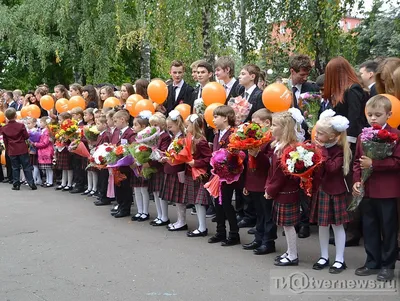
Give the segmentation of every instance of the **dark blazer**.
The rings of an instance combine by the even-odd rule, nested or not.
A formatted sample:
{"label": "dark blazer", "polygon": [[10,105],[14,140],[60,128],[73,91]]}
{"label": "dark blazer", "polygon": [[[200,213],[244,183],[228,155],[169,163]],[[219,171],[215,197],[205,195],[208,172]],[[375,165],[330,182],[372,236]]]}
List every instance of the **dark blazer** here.
{"label": "dark blazer", "polygon": [[[368,180],[365,183],[365,197],[382,199],[389,198],[396,198],[400,197],[399,173],[400,171],[400,144],[398,143],[394,148],[392,156],[386,158],[382,160],[372,160],[372,173]],[[359,161],[360,157],[364,155],[360,138],[360,135],[357,139],[355,158],[353,168],[353,183],[360,182],[361,180],[361,169]],[[400,131],[392,128],[388,125],[386,125],[385,129],[392,133],[396,133],[400,137]]]}
{"label": "dark blazer", "polygon": [[[316,83],[312,82],[305,82],[304,84],[303,82],[300,93],[301,94],[308,92],[319,92],[320,90],[319,86]],[[295,93],[293,93],[293,106],[296,108],[298,108],[298,102]]]}
{"label": "dark blazer", "polygon": [[113,133],[109,132],[110,136],[110,143],[114,145],[118,145],[117,144],[119,140],[119,132],[120,130],[116,128]]}
{"label": "dark blazer", "polygon": [[266,182],[269,168],[270,164],[268,154],[266,154],[266,150],[269,146],[268,143],[261,146],[261,149],[259,153],[256,158],[257,169],[251,170],[247,167],[245,178],[245,188],[250,192],[263,192],[265,191],[264,187]]}
{"label": "dark blazer", "polygon": [[29,135],[24,124],[16,122],[15,120],[10,120],[2,129],[3,140],[7,151],[7,156],[16,156],[26,154],[28,153],[28,147],[26,141],[29,137]]}
{"label": "dark blazer", "polygon": [[216,134],[215,134],[213,142],[213,153],[221,148],[228,148],[229,140],[231,134],[232,134],[234,130],[235,129],[231,128],[227,130],[221,139],[221,141],[218,141],[220,136],[220,132],[219,132]]}
{"label": "dark blazer", "polygon": [[168,86],[168,96],[166,101],[164,105],[166,109],[166,114],[167,114],[171,111],[178,105],[182,103],[188,104],[191,106],[193,106],[192,96],[193,88],[185,82],[184,81],[182,88],[181,88],[176,101],[175,100],[173,96],[173,90],[174,88],[172,84]]}
{"label": "dark blazer", "polygon": [[110,136],[109,132],[105,131],[104,133],[98,135],[96,143],[95,147],[96,147],[105,143],[109,143],[110,141]]}
{"label": "dark blazer", "polygon": [[[244,122],[246,122],[251,121],[251,117],[253,113],[262,108],[264,108],[264,105],[262,101],[262,90],[260,89],[256,86],[256,87],[251,94],[248,99],[249,103],[253,104],[252,105],[252,107],[248,116],[245,120]],[[245,96],[245,92],[244,90],[241,96],[244,98]]]}
{"label": "dark blazer", "polygon": [[326,193],[330,195],[338,195],[343,193],[348,192],[347,189],[343,172],[343,166],[344,156],[342,147],[338,145],[333,146],[329,148],[322,147],[322,151],[324,159],[325,160],[322,166],[317,170],[315,174],[314,179],[316,186],[313,185],[313,192],[316,193],[318,192],[318,187],[320,186],[322,190]]}
{"label": "dark blazer", "polygon": [[[192,108],[192,113],[194,113],[194,107],[193,107],[195,100],[199,98],[198,96],[200,88],[200,85],[198,85],[193,91],[192,89],[190,104]],[[200,96],[201,98],[201,95]]]}
{"label": "dark blazer", "polygon": [[318,113],[318,119],[319,117],[323,111],[330,109],[332,109],[332,106],[330,102],[328,101],[326,105],[325,106],[325,102],[320,104],[320,109]]}
{"label": "dark blazer", "polygon": [[[128,127],[122,135],[120,139],[118,141],[117,145],[121,145],[121,141],[124,139],[126,139],[128,144],[130,144],[134,142],[136,137],[136,135],[133,130],[129,127]],[[118,135],[119,137],[119,134]]]}
{"label": "dark blazer", "polygon": [[280,155],[279,157],[274,153],[272,149],[270,150],[267,149],[267,153],[271,154],[271,163],[268,173],[267,180],[265,184],[265,190],[269,196],[277,202],[282,204],[289,203],[294,203],[299,201],[300,181],[299,179],[291,176],[284,173],[280,163]]}
{"label": "dark blazer", "polygon": [[12,103],[8,105],[8,108],[14,108],[17,112],[18,110],[18,106],[19,106],[17,102],[13,101]]}
{"label": "dark blazer", "polygon": [[238,80],[236,80],[233,85],[226,99],[226,101],[225,105],[227,105],[230,99],[233,98],[237,97],[244,93],[245,88],[241,85],[240,85]]}
{"label": "dark blazer", "polygon": [[164,173],[167,174],[175,174],[177,173],[185,170],[185,164],[174,165],[170,165],[168,162],[164,164]]}
{"label": "dark blazer", "polygon": [[[193,143],[196,143],[196,149],[194,155],[193,153],[194,167],[197,168],[208,168],[210,163],[211,155],[212,157],[212,152],[210,148],[206,139],[202,138],[196,142],[194,139]],[[185,174],[187,175],[191,175],[192,174],[192,170],[191,166],[187,165]]]}
{"label": "dark blazer", "polygon": [[370,89],[369,96],[372,97],[378,94],[376,88],[376,84],[374,83]]}
{"label": "dark blazer", "polygon": [[[171,142],[171,137],[165,130],[159,137],[158,141],[157,142],[157,149],[161,151],[161,152],[165,152],[168,148]],[[157,161],[155,161],[151,160],[150,162],[149,160],[149,165],[158,169],[159,173],[161,171],[163,171],[163,164]]]}

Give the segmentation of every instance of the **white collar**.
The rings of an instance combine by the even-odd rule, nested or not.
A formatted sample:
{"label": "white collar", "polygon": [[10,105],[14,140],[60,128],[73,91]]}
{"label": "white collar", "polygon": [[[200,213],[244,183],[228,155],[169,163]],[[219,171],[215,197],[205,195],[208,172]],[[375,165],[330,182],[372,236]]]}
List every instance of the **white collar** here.
{"label": "white collar", "polygon": [[128,126],[124,127],[124,128],[120,130],[120,135],[122,136],[124,133],[129,127],[130,126]]}
{"label": "white collar", "polygon": [[249,97],[250,97],[253,92],[256,88],[257,87],[255,83],[254,85],[252,85],[249,89],[245,90],[245,93],[248,93]]}
{"label": "white collar", "polygon": [[383,128],[384,130],[387,125],[387,123],[386,123],[382,126],[382,130]]}
{"label": "white collar", "polygon": [[370,89],[375,85],[375,82],[374,82],[367,87]]}
{"label": "white collar", "polygon": [[225,83],[225,86],[229,89],[231,89],[236,81],[237,80],[233,77],[228,83]]}
{"label": "white collar", "polygon": [[223,130],[220,130],[219,135],[220,140],[224,135],[230,128],[230,127],[227,128]]}
{"label": "white collar", "polygon": [[295,86],[301,94],[302,84],[298,84],[296,85]]}
{"label": "white collar", "polygon": [[102,135],[107,131],[105,130],[103,130],[99,135],[101,136]]}
{"label": "white collar", "polygon": [[173,83],[173,87],[182,88],[183,84],[184,84],[184,80],[183,79],[177,84],[179,85],[175,85],[175,83]]}
{"label": "white collar", "polygon": [[178,138],[178,137],[182,136],[182,132],[180,130],[175,136],[174,134],[174,138]]}

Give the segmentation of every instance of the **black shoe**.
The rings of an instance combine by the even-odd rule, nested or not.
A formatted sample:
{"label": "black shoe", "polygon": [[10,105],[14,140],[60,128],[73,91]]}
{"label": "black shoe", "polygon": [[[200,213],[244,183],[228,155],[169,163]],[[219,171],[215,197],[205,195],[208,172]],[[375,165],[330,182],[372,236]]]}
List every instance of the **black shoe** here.
{"label": "black shoe", "polygon": [[86,195],[90,193],[90,190],[86,190],[82,193],[80,194],[82,195]]}
{"label": "black shoe", "polygon": [[214,219],[213,217],[211,221],[215,223],[216,221],[217,223],[217,220],[215,216]]}
{"label": "black shoe", "polygon": [[242,221],[238,222],[238,224],[237,224],[239,228],[251,228],[255,226],[255,224],[250,222],[244,221],[246,220],[240,220]]}
{"label": "black shoe", "polygon": [[377,280],[380,281],[389,281],[393,279],[394,277],[394,269],[382,268],[379,272],[377,276]]}
{"label": "black shoe", "polygon": [[37,190],[37,187],[34,183],[28,186],[32,189],[30,190]]}
{"label": "black shoe", "polygon": [[256,229],[254,227],[250,229],[247,231],[248,234],[253,235],[256,233]]}
{"label": "black shoe", "polygon": [[116,218],[120,218],[128,216],[130,216],[130,212],[128,211],[119,211],[113,216]]}
{"label": "black shoe", "polygon": [[221,246],[233,246],[239,244],[240,244],[240,237],[238,236],[233,238],[229,237],[228,238],[226,241],[221,242]]}
{"label": "black shoe", "polygon": [[173,225],[168,227],[168,231],[173,231],[171,232],[178,231],[188,230],[188,227],[186,223],[185,225],[181,226],[183,227],[175,228]]}
{"label": "black shoe", "polygon": [[62,191],[70,191],[73,189],[69,186],[64,186],[66,187],[62,188]]}
{"label": "black shoe", "polygon": [[355,275],[360,276],[369,276],[374,274],[378,274],[379,272],[379,270],[377,269],[371,269],[365,266],[358,268],[355,271]]}
{"label": "black shoe", "polygon": [[276,252],[276,249],[274,245],[269,246],[265,245],[261,245],[260,247],[252,251],[256,255],[263,255],[272,253]]}
{"label": "black shoe", "polygon": [[76,194],[84,192],[84,189],[79,189],[75,188],[71,190],[70,193],[72,194]]}
{"label": "black shoe", "polygon": [[[326,259],[322,257],[321,256],[315,264],[314,262],[313,269],[316,270],[321,270],[328,266],[329,266],[329,259]],[[326,261],[322,264],[318,263],[321,259]]]}
{"label": "black shoe", "polygon": [[142,222],[144,221],[149,220],[150,216],[149,214],[142,214],[137,220],[137,221]]}
{"label": "black shoe", "polygon": [[[342,272],[348,267],[346,266],[345,262],[343,262],[335,261],[333,265],[329,267],[329,273],[334,274],[338,274]],[[341,264],[341,266],[339,267],[335,267],[334,264],[337,263]]]}
{"label": "black shoe", "polygon": [[300,226],[298,233],[298,237],[301,238],[306,238],[310,236],[310,227],[308,226]]}
{"label": "black shoe", "polygon": [[153,225],[161,219],[157,218],[156,219],[149,222],[149,224],[153,226]]}
{"label": "black shoe", "polygon": [[216,243],[226,241],[226,237],[221,235],[215,234],[215,235],[210,238],[209,237],[208,243]]}
{"label": "black shoe", "polygon": [[247,244],[242,245],[243,249],[248,250],[253,250],[259,248],[261,246],[261,242],[255,241],[255,240]]}
{"label": "black shoe", "polygon": [[109,202],[104,202],[99,200],[97,201],[95,201],[94,204],[96,206],[104,206],[112,204]]}
{"label": "black shoe", "polygon": [[170,225],[168,224],[170,224],[170,220],[168,219],[167,221],[163,222],[163,221],[159,219],[158,221],[151,225],[155,227]]}
{"label": "black shoe", "polygon": [[138,213],[134,215],[131,217],[132,222],[133,221],[138,221],[138,220],[142,214],[140,213]]}
{"label": "black shoe", "polygon": [[348,247],[359,246],[359,239],[355,238],[349,240],[347,240],[345,244],[345,247]]}
{"label": "black shoe", "polygon": [[287,257],[285,258],[283,258],[277,261],[275,261],[274,265],[277,266],[298,266],[299,262],[298,258],[291,260]]}
{"label": "black shoe", "polygon": [[19,191],[20,190],[20,186],[18,185],[15,186],[14,187],[13,185],[12,190]]}
{"label": "black shoe", "polygon": [[187,232],[187,236],[190,237],[204,237],[208,235],[208,229],[207,229],[204,231],[199,231],[197,228],[196,230]]}
{"label": "black shoe", "polygon": [[[66,187],[64,186],[60,185],[56,187],[55,190],[62,190]],[[43,188],[45,185],[45,183],[43,183],[42,186]]]}

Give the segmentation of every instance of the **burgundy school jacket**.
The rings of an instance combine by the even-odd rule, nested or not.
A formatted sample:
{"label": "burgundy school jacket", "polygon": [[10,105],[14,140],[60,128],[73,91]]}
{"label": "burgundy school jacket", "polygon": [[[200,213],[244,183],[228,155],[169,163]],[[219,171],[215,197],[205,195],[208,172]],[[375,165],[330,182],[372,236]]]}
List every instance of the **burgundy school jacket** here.
{"label": "burgundy school jacket", "polygon": [[265,190],[272,199],[277,202],[282,204],[299,202],[300,181],[299,179],[285,174],[282,169],[280,165],[280,157],[271,149],[266,152],[271,154],[271,161],[266,183],[265,184]]}
{"label": "burgundy school jacket", "polygon": [[[208,168],[212,154],[212,152],[210,148],[206,139],[205,138],[201,138],[201,139],[197,141],[197,144],[194,139],[193,143],[196,143],[196,148],[194,155],[193,153],[194,167],[197,168]],[[188,165],[186,165],[186,169],[185,174],[187,175],[191,175],[192,173],[192,167]]]}
{"label": "burgundy school jacket", "polygon": [[323,163],[316,171],[313,178],[313,193],[317,193],[320,186],[325,193],[331,195],[338,195],[349,192],[347,188],[343,171],[344,156],[342,147],[338,145],[335,145],[329,148],[321,148],[323,157],[325,161]]}
{"label": "burgundy school jacket", "polygon": [[[171,137],[165,130],[159,137],[157,144],[157,149],[163,152],[165,152],[168,148],[171,142]],[[149,163],[150,166],[153,167],[157,168],[158,171],[163,171],[163,164],[157,161],[150,160]]]}
{"label": "burgundy school jacket", "polygon": [[120,139],[119,136],[120,129],[119,131],[118,129],[118,141],[116,145],[121,145],[121,141],[125,139],[128,144],[130,144],[134,142],[136,137],[136,134],[129,126],[122,135]]}
{"label": "burgundy school jacket", "polygon": [[264,187],[267,179],[269,167],[270,167],[269,157],[266,151],[269,147],[269,143],[265,143],[267,144],[262,145],[259,153],[255,159],[256,163],[256,169],[252,170],[247,166],[245,177],[245,188],[250,192],[263,192],[265,191]]}
{"label": "burgundy school jacket", "polygon": [[96,147],[105,143],[109,143],[110,141],[110,136],[109,132],[105,131],[97,137],[97,139],[95,147]]}
{"label": "burgundy school jacket", "polygon": [[9,156],[16,156],[28,153],[28,147],[26,141],[29,137],[29,135],[24,124],[16,122],[15,120],[10,120],[2,129],[3,138],[6,149]]}
{"label": "burgundy school jacket", "polygon": [[110,143],[114,145],[117,145],[119,140],[119,132],[120,130],[115,128],[113,133],[112,131],[112,134],[110,130]]}
{"label": "burgundy school jacket", "polygon": [[[381,199],[388,198],[396,198],[400,197],[400,185],[399,181],[400,175],[400,140],[395,147],[392,156],[382,160],[372,160],[372,174],[366,182],[365,185],[365,197]],[[361,180],[361,168],[359,160],[363,153],[360,135],[357,139],[355,158],[353,168],[353,183],[360,182]],[[385,129],[392,133],[396,133],[399,137],[400,131],[391,127],[386,125]]]}
{"label": "burgundy school jacket", "polygon": [[167,174],[177,174],[177,173],[185,170],[185,164],[174,165],[170,165],[168,162],[164,164],[164,173]]}

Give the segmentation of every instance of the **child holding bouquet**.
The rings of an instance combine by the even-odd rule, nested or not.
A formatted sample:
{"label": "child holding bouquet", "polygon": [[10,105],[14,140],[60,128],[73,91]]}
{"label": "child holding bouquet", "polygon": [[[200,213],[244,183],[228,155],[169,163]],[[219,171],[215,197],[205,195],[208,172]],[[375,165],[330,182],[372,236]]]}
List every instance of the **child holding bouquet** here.
{"label": "child holding bouquet", "polygon": [[[157,211],[157,218],[153,220],[150,224],[154,226],[167,226],[170,222],[168,218],[168,202],[164,200],[160,197],[160,192],[163,188],[165,177],[164,171],[163,164],[157,161],[151,160],[148,164],[152,167],[157,168],[157,172],[152,174],[149,183],[148,189],[149,193],[153,193]],[[151,126],[158,127],[160,131],[159,137],[157,143],[157,150],[163,153],[167,150],[171,142],[171,137],[166,130],[167,124],[165,116],[161,113],[156,113],[150,117],[149,122]]]}
{"label": "child holding bouquet", "polygon": [[301,129],[301,123],[305,120],[298,109],[292,108],[285,112],[277,113],[273,114],[271,130],[272,135],[275,139],[271,144],[271,162],[265,186],[265,198],[269,200],[273,199],[273,219],[278,226],[283,226],[288,247],[287,251],[280,256],[276,257],[275,265],[280,266],[298,265],[297,247],[295,225],[299,222],[300,216],[300,203],[299,198],[300,182],[299,178],[286,174],[283,169],[280,163],[282,154],[287,147],[294,146],[298,142],[304,141],[304,133]]}
{"label": "child holding bouquet", "polygon": [[[376,95],[369,100],[366,105],[366,115],[368,122],[373,128],[364,134],[365,128],[357,140],[356,151],[353,169],[353,193],[354,197],[364,196],[360,205],[361,209],[364,237],[364,246],[367,254],[367,258],[364,266],[356,269],[355,274],[359,276],[366,276],[378,273],[377,281],[385,281],[393,279],[397,253],[397,237],[398,231],[397,200],[400,196],[399,174],[400,168],[400,147],[398,141],[400,132],[392,127],[387,123],[390,116],[392,108],[390,100],[382,95]],[[379,153],[381,155],[379,159],[374,159]],[[369,177],[364,177],[367,172]]]}
{"label": "child holding bouquet", "polygon": [[[185,164],[178,164],[176,165],[169,161],[167,157],[163,157],[161,160],[164,164],[165,181],[160,193],[161,202],[175,202],[176,204],[178,220],[173,224],[168,224],[168,228],[179,228],[186,224],[186,204],[183,198],[182,199],[183,193],[184,181],[180,181],[178,174],[185,174]],[[172,135],[173,140],[166,151],[170,152],[175,151],[178,153],[180,149],[174,149],[179,147],[181,150],[183,147],[183,142],[185,130],[185,127],[183,119],[180,114],[180,112],[176,110],[171,110],[167,119],[167,129]],[[163,211],[164,219],[168,217],[168,212]]]}
{"label": "child holding bouquet", "polygon": [[[197,229],[187,232],[187,237],[202,237],[207,236],[208,232],[206,225],[206,207],[208,204],[208,196],[200,177],[194,179],[193,172],[194,168],[202,168],[206,169],[209,165],[210,160],[212,153],[204,134],[203,129],[204,127],[202,118],[196,114],[191,114],[186,121],[186,132],[192,135],[191,151],[193,159],[189,162],[187,164],[185,171],[185,179],[182,198],[189,204],[195,205],[199,225]],[[171,225],[168,230],[171,231],[177,231],[187,229],[187,224],[182,225]]]}
{"label": "child holding bouquet", "polygon": [[[132,221],[147,221],[150,217],[148,210],[149,206],[149,200],[148,181],[142,177],[132,176],[132,185],[134,189],[136,203],[137,205],[137,214],[132,217]],[[151,111],[144,112],[142,111],[139,116],[134,119],[133,126],[133,130],[136,135],[150,125],[149,120],[151,116]],[[136,164],[134,164],[133,168],[137,168]]]}
{"label": "child holding bouquet", "polygon": [[317,262],[313,265],[313,269],[320,270],[329,266],[329,256],[328,252],[329,240],[329,228],[332,226],[335,238],[336,254],[335,262],[329,267],[329,272],[336,274],[341,273],[346,267],[344,260],[344,254],[346,237],[344,228],[344,224],[350,221],[350,216],[346,210],[347,204],[346,196],[348,189],[346,182],[345,177],[349,172],[351,159],[351,151],[347,139],[346,131],[349,125],[348,119],[340,115],[334,116],[335,112],[330,109],[321,113],[320,118],[316,125],[315,143],[321,147],[322,153],[325,160],[319,172],[318,181],[320,185],[314,185],[315,189],[311,203],[310,222],[319,224],[319,236],[321,256]]}
{"label": "child holding bouquet", "polygon": [[53,187],[53,168],[52,161],[53,163],[54,150],[52,142],[51,142],[47,123],[48,117],[41,117],[40,122],[41,134],[39,142],[34,143],[34,145],[38,151],[38,157],[39,167],[41,170],[45,170],[46,176],[46,181],[44,187]]}
{"label": "child holding bouquet", "polygon": [[[68,146],[67,142],[56,142],[56,164],[55,168],[62,171],[62,177],[61,184],[55,190],[70,191],[72,188],[73,176],[73,172],[71,158],[71,154],[68,150]],[[70,113],[65,112],[58,115],[59,124],[61,125],[64,121],[71,120],[72,117]]]}
{"label": "child holding bouquet", "polygon": [[26,126],[29,134],[29,140],[30,144],[29,147],[29,151],[30,161],[33,168],[33,178],[36,185],[42,185],[42,180],[40,174],[38,159],[38,155],[37,150],[33,143],[38,142],[40,138],[40,131],[37,127],[37,119],[35,118],[28,118],[26,122]]}
{"label": "child holding bouquet", "polygon": [[[208,243],[214,243],[221,242],[221,246],[232,246],[238,244],[240,244],[239,229],[237,222],[235,209],[232,205],[232,200],[234,189],[243,189],[243,181],[240,180],[231,184],[222,183],[221,190],[221,195],[222,203],[220,204],[219,198],[215,199],[215,205],[217,225],[217,233],[209,239]],[[227,148],[229,143],[229,139],[233,131],[236,119],[234,111],[231,107],[225,105],[216,108],[214,111],[214,123],[218,132],[215,136],[213,143],[213,152],[217,151],[221,148]],[[225,219],[227,219],[229,224],[230,229],[228,237],[226,232]]]}

